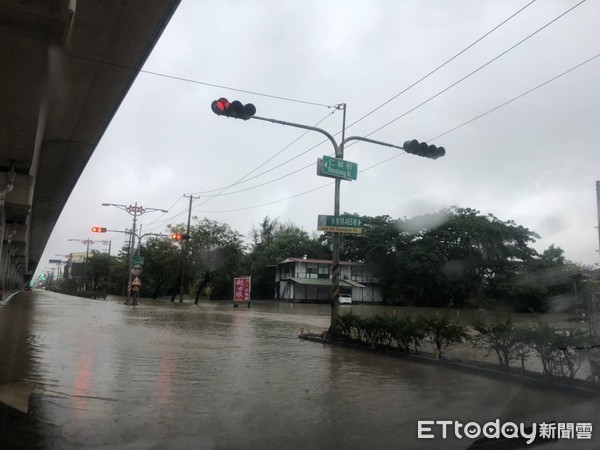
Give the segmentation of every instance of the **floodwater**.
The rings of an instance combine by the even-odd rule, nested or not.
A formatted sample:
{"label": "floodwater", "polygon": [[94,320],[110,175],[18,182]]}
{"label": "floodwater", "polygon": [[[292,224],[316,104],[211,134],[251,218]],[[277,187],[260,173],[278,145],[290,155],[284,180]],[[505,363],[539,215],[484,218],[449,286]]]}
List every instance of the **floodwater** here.
{"label": "floodwater", "polygon": [[476,439],[458,439],[450,433],[445,441],[437,429],[435,439],[417,439],[418,420],[454,420],[484,424],[494,420],[520,422],[593,423],[592,440],[559,440],[542,448],[600,448],[599,399],[520,384],[400,358],[395,358],[337,346],[330,346],[297,339],[301,332],[321,332],[328,327],[330,308],[326,305],[308,305],[254,301],[251,308],[233,308],[229,302],[174,303],[144,299],[139,306],[124,306],[118,298],[91,300],[36,290],[19,294],[0,306],[0,392],[31,393],[27,415],[3,408],[0,418],[0,449],[32,449],[109,448],[128,449],[320,449],[468,448]]}

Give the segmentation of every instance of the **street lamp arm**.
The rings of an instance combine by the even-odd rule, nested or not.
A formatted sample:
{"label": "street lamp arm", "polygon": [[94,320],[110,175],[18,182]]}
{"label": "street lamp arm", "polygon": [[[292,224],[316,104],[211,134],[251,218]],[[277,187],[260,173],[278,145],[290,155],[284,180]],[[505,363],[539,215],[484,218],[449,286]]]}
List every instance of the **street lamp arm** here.
{"label": "street lamp arm", "polygon": [[108,203],[102,203],[102,206],[112,206],[116,207],[125,211],[127,210],[127,205],[120,204]]}
{"label": "street lamp arm", "polygon": [[337,144],[333,136],[325,130],[320,128],[306,125],[269,118],[265,118],[256,116],[252,116],[251,119],[255,119],[283,125],[304,129],[318,132],[326,136],[330,141],[333,145],[335,151],[336,157],[340,157],[339,153],[339,149]]}
{"label": "street lamp arm", "polygon": [[161,209],[155,208],[144,208],[144,212],[152,212],[157,211],[165,213],[168,213],[168,210]]}
{"label": "street lamp arm", "polygon": [[349,137],[344,139],[341,144],[340,147],[343,149],[346,143],[350,141],[362,141],[379,145],[395,148],[404,150],[403,146],[399,146],[384,142],[375,140],[369,138],[357,136],[351,136]]}

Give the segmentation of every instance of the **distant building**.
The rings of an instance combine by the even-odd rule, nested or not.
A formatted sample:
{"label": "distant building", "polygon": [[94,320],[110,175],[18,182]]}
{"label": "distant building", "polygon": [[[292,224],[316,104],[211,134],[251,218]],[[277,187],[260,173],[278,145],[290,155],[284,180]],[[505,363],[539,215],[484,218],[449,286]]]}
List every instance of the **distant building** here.
{"label": "distant building", "polygon": [[[332,260],[297,258],[290,257],[279,263],[275,269],[276,298],[293,302],[320,303],[329,303],[329,299],[332,280]],[[382,303],[382,299],[379,281],[366,267],[364,263],[350,262],[340,262],[341,269],[340,280],[340,293],[347,293],[352,295],[352,301],[359,303]]]}
{"label": "distant building", "polygon": [[86,256],[86,252],[74,252],[70,254],[70,259],[67,265],[65,272],[65,278],[68,279],[80,278],[84,276],[84,269]]}

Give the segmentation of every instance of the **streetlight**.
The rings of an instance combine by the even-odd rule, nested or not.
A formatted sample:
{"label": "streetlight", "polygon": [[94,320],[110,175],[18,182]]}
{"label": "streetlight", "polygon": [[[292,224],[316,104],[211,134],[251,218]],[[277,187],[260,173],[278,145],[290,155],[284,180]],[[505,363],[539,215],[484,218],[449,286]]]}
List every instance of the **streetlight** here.
{"label": "streetlight", "polygon": [[[408,153],[432,159],[436,159],[445,155],[445,151],[443,147],[438,148],[415,140],[405,142],[403,147],[364,137],[356,136],[345,138],[346,118],[346,104],[344,103],[334,106],[343,111],[342,141],[339,145],[331,134],[321,128],[274,119],[255,116],[256,110],[255,106],[251,104],[245,105],[238,101],[229,102],[226,98],[221,98],[211,103],[211,108],[214,113],[220,116],[245,120],[254,119],[318,132],[326,136],[333,146],[336,159],[342,160],[345,143],[352,141],[361,141],[404,150]],[[330,292],[331,306],[331,322],[328,334],[329,338],[333,338],[336,332],[338,309],[340,270],[340,232],[335,231],[334,235],[332,264],[333,268],[332,279],[332,287]],[[335,178],[334,210],[334,216],[339,216],[340,204],[340,187],[342,176],[319,173],[324,176],[331,176]]]}
{"label": "streetlight", "polygon": [[[142,206],[138,206],[137,202],[133,205],[128,205],[109,203],[102,203],[102,206],[114,206],[124,211],[133,216],[133,227],[131,233],[130,248],[128,260],[129,273],[128,274],[128,287],[129,287],[132,280],[132,275],[131,271],[132,265],[133,250],[135,247],[136,227],[137,223],[137,216],[149,212],[159,211],[164,213],[168,213],[167,210],[155,208],[145,208]],[[131,300],[131,291],[128,289],[128,296],[125,304],[129,304]],[[135,297],[134,298],[131,305],[137,305],[137,301]]]}

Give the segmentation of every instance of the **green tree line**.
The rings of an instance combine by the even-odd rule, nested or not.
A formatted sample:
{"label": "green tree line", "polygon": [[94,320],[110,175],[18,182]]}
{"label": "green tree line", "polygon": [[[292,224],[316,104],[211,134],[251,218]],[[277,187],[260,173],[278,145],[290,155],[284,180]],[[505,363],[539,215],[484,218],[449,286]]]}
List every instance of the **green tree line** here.
{"label": "green tree line", "polygon": [[[485,215],[473,209],[452,207],[429,214],[396,220],[388,216],[361,216],[364,232],[359,235],[341,235],[341,260],[364,262],[373,275],[380,279],[383,297],[386,302],[403,305],[436,307],[484,307],[499,306],[516,311],[544,311],[549,298],[573,291],[574,276],[582,269],[567,260],[562,249],[551,246],[539,254],[532,246],[539,237],[536,233],[511,221],[503,221],[490,214]],[[207,219],[194,219],[187,242],[155,237],[143,241],[139,253],[145,258],[141,296],[154,298],[169,296],[176,298],[182,284],[186,295],[197,300],[203,295],[213,299],[231,299],[234,276],[252,275],[252,298],[273,298],[275,294],[274,267],[288,257],[331,259],[332,233],[310,234],[296,225],[265,217],[261,223],[253,225],[249,236],[245,237],[227,224]],[[108,268],[106,254],[92,253],[88,267],[88,275],[95,290],[105,289],[112,294],[126,294],[127,266],[127,248],[113,256]],[[184,223],[168,227],[168,233],[187,231]]]}

